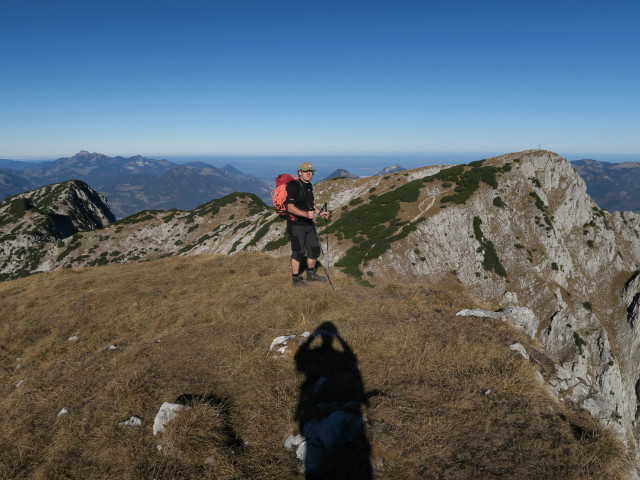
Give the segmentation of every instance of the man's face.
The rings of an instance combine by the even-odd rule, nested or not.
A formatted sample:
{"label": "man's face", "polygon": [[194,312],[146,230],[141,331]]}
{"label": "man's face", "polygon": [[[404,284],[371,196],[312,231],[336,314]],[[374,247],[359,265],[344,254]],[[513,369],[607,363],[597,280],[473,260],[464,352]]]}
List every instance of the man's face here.
{"label": "man's face", "polygon": [[314,172],[313,170],[308,170],[304,171],[300,171],[300,179],[304,182],[308,183],[312,179]]}

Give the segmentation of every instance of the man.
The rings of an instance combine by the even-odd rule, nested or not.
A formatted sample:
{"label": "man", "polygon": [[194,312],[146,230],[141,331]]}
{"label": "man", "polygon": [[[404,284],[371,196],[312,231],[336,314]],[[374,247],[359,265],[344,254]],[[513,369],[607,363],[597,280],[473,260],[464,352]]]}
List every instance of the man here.
{"label": "man", "polygon": [[306,285],[301,275],[301,262],[307,257],[307,281],[326,281],[326,277],[317,274],[317,261],[321,250],[313,219],[317,216],[327,219],[330,214],[326,211],[322,211],[314,204],[314,196],[311,180],[315,172],[311,162],[303,162],[298,171],[299,180],[287,183],[287,199],[285,203],[287,211],[291,214],[287,223],[287,230],[289,234],[292,252],[291,257],[292,283],[294,287]]}

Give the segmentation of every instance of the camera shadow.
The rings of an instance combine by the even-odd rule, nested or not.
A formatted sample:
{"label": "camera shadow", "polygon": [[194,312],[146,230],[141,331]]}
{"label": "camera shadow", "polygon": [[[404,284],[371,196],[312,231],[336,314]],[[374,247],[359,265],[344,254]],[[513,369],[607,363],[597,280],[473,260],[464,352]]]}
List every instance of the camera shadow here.
{"label": "camera shadow", "polygon": [[363,417],[363,408],[369,406],[356,356],[345,340],[340,336],[336,327],[332,322],[323,322],[300,347],[295,355],[296,369],[304,375],[295,415],[299,430],[305,439],[306,452],[304,458],[305,480],[329,479],[336,480],[348,479],[353,480],[372,480],[372,469],[370,461],[370,447],[365,434],[365,421]]}

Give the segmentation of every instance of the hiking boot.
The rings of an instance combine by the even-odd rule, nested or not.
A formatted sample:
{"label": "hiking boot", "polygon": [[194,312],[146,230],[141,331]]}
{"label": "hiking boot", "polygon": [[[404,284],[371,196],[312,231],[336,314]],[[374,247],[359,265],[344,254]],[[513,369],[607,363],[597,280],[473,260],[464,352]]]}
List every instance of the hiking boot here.
{"label": "hiking boot", "polygon": [[307,285],[306,284],[302,276],[297,276],[299,277],[292,277],[292,286],[295,287],[304,287]]}
{"label": "hiking boot", "polygon": [[323,276],[318,275],[316,271],[317,270],[307,270],[307,275],[306,280],[309,282],[316,281],[323,282],[327,281],[327,278]]}

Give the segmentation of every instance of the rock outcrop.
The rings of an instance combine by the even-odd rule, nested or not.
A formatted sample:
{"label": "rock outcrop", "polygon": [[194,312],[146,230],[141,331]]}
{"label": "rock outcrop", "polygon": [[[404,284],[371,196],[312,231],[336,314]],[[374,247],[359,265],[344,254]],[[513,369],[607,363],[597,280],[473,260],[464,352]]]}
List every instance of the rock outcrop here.
{"label": "rock outcrop", "polygon": [[69,237],[81,231],[91,231],[104,228],[116,220],[105,198],[85,183],[77,180],[72,180],[64,183],[50,185],[42,188],[9,197],[0,204],[0,278],[23,275],[39,269],[40,261],[50,247],[46,246]]}

